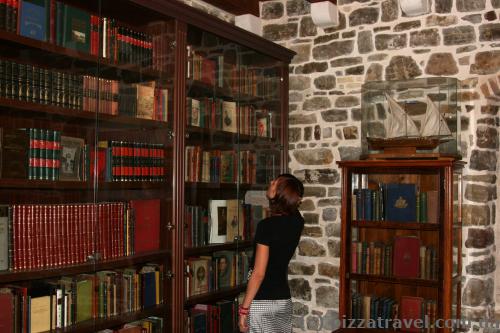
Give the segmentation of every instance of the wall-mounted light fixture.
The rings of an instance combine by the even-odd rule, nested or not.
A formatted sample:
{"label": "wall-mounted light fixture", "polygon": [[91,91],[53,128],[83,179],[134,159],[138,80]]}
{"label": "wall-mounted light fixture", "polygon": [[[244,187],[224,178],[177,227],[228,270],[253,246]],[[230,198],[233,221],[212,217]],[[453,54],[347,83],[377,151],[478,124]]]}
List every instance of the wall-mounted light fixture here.
{"label": "wall-mounted light fixture", "polygon": [[402,11],[406,16],[417,16],[422,15],[428,13],[430,9],[430,5],[429,0],[399,0]]}
{"label": "wall-mounted light fixture", "polygon": [[315,25],[322,28],[333,27],[339,25],[339,19],[338,8],[336,4],[336,0],[308,0],[311,4],[311,17]]}
{"label": "wall-mounted light fixture", "polygon": [[251,14],[242,14],[244,15],[239,15],[235,16],[235,25],[241,28],[260,36],[262,35],[262,23],[260,18]]}

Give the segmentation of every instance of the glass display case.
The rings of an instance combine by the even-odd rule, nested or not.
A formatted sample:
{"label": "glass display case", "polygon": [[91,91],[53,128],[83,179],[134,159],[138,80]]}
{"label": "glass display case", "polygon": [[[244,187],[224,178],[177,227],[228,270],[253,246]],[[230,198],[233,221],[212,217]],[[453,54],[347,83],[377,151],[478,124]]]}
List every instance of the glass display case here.
{"label": "glass display case", "polygon": [[362,153],[363,157],[375,157],[379,155],[399,157],[404,156],[410,157],[415,155],[432,157],[443,156],[461,157],[460,146],[460,114],[457,99],[458,82],[455,78],[437,77],[428,77],[409,80],[393,81],[375,81],[365,83],[362,87],[362,116],[361,129]]}

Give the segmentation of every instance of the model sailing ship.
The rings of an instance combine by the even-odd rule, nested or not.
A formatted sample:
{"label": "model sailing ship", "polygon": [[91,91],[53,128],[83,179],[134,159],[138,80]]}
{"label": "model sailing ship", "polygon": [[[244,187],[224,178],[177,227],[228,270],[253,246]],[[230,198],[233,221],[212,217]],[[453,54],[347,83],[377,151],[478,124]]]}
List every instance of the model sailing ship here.
{"label": "model sailing ship", "polygon": [[452,134],[444,119],[435,103],[427,95],[427,106],[425,115],[419,131],[417,126],[413,120],[398,103],[397,101],[386,93],[385,96],[388,103],[388,109],[386,119],[384,125],[387,137],[383,138],[368,137],[367,140],[373,149],[378,149],[404,147],[413,147],[417,149],[435,149],[439,144],[449,140]]}

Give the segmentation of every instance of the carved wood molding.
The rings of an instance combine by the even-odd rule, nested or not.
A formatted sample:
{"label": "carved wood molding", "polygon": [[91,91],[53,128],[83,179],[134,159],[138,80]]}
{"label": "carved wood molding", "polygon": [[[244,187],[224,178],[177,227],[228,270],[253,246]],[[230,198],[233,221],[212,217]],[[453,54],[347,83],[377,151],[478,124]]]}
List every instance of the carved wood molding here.
{"label": "carved wood molding", "polygon": [[337,1],[335,0],[305,0],[311,3],[315,3],[320,2],[328,1],[336,5],[337,3]]}

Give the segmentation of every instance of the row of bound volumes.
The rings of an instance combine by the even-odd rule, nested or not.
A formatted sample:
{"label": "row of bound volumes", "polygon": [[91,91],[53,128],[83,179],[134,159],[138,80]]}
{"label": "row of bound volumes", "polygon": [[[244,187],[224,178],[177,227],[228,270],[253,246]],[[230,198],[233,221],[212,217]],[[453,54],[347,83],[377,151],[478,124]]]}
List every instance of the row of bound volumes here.
{"label": "row of bound volumes", "polygon": [[133,117],[168,122],[168,90],[155,81],[150,81],[132,84],[86,75],[79,75],[12,61],[0,59],[0,97],[45,105],[50,105],[77,110],[114,115],[123,115]]}
{"label": "row of bound volumes", "polygon": [[238,153],[234,150],[205,150],[200,146],[187,146],[185,158],[185,181],[192,182],[221,183],[235,183],[238,181],[245,184],[266,184],[276,176],[278,171],[279,166],[277,165],[279,158],[275,153],[261,151],[257,152],[248,150],[243,150]]}
{"label": "row of bound volumes", "polygon": [[89,256],[99,253],[99,257],[103,260],[110,260],[159,249],[159,237],[160,203],[158,199],[150,200],[133,200],[129,202],[115,202],[96,204],[82,204],[0,205],[0,269],[18,271],[34,269],[45,269],[86,263]]}
{"label": "row of bound volumes", "polygon": [[234,95],[239,93],[247,96],[258,97],[276,98],[279,91],[279,77],[274,70],[258,68],[254,68],[244,65],[237,65],[228,60],[223,54],[207,54],[193,48],[193,46],[188,46],[188,54],[187,77],[189,79],[202,82],[210,86],[226,89]]}
{"label": "row of bound volumes", "polygon": [[164,319],[160,317],[150,317],[125,324],[123,327],[116,329],[107,329],[98,331],[97,333],[163,333]]}
{"label": "row of bound volumes", "polygon": [[211,304],[195,304],[190,310],[186,310],[185,316],[186,320],[184,329],[184,333],[233,333],[237,331],[238,327],[238,302],[235,300],[222,300]]}
{"label": "row of bound volumes", "polygon": [[358,293],[353,293],[351,301],[351,319],[355,322],[353,327],[378,328],[382,329],[399,330],[414,333],[432,333],[436,332],[436,328],[435,323],[437,319],[437,303],[435,300],[412,296],[403,296],[398,300],[392,298],[373,295],[365,295]]}
{"label": "row of bound volumes", "polygon": [[59,279],[35,281],[29,287],[8,285],[0,289],[0,303],[3,332],[25,332],[29,333],[42,332],[69,327],[79,323],[97,318],[108,318],[158,305],[163,302],[163,266],[155,264],[148,264],[140,268],[128,268],[109,271],[100,271],[95,274],[82,274],[75,276],[66,276]]}
{"label": "row of bound volumes", "polygon": [[[351,252],[351,272],[355,273],[375,275],[428,279],[437,280],[438,276],[438,254],[435,247],[420,245],[418,257],[406,238],[399,238],[394,241],[398,250],[402,250],[405,252],[394,252],[393,244],[385,244],[381,242],[353,242]],[[403,263],[400,257],[405,256]]]}
{"label": "row of bound volumes", "polygon": [[73,49],[96,56],[109,59],[113,63],[128,63],[151,68],[154,64],[153,57],[156,53],[152,50],[155,44],[151,34],[124,26],[112,18],[100,17],[77,7],[66,4],[60,1],[52,0],[9,0],[3,2],[3,6],[0,6],[0,27],[11,32],[17,32],[19,35]]}
{"label": "row of bound volumes", "polygon": [[186,272],[185,277],[186,289],[186,297],[189,297],[236,286],[246,283],[250,262],[252,259],[250,251],[216,251],[210,256],[189,257],[185,261],[185,266]]}
{"label": "row of bound volumes", "polygon": [[269,210],[263,206],[246,204],[236,199],[226,199],[222,200],[210,200],[208,204],[208,208],[200,206],[193,206],[187,205],[185,208],[185,247],[195,247],[204,246],[210,244],[219,244],[227,242],[232,242],[236,240],[249,240],[253,239],[257,225],[261,220],[269,215]]}
{"label": "row of bound volumes", "polygon": [[[98,146],[97,166],[96,169],[98,178],[103,180],[112,182],[121,181],[146,181],[157,182],[164,181],[166,176],[165,159],[165,150],[163,144],[136,142],[131,142],[111,140],[109,141],[99,141]],[[93,151],[90,155],[92,161]]]}
{"label": "row of bound volumes", "polygon": [[387,221],[402,222],[425,223],[439,223],[439,198],[438,191],[419,191],[415,184],[389,183],[379,185],[377,189],[372,189],[366,188],[353,190],[351,215],[353,220],[368,221]]}
{"label": "row of bound volumes", "polygon": [[218,98],[211,98],[207,97],[195,98],[187,97],[187,109],[186,120],[188,125],[203,128],[207,128],[246,135],[262,137],[273,137],[272,120],[272,111],[265,109],[257,109],[251,105],[246,105],[238,104],[233,101],[228,101]]}

